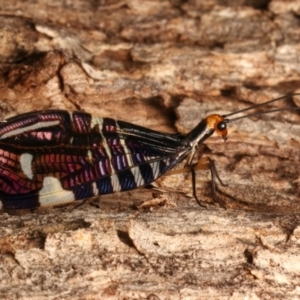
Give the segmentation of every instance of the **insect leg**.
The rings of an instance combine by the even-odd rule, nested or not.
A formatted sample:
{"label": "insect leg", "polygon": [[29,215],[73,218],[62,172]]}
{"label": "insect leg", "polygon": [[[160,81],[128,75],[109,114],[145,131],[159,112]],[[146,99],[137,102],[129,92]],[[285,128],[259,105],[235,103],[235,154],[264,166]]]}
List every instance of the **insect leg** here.
{"label": "insect leg", "polygon": [[193,196],[194,196],[198,204],[200,205],[198,200],[196,196],[196,190],[195,171],[198,170],[202,170],[209,169],[211,173],[211,184],[212,196],[214,201],[220,204],[220,206],[224,207],[224,203],[217,196],[217,192],[216,194],[217,189],[216,184],[216,179],[219,181],[222,186],[228,186],[221,179],[216,168],[214,160],[208,157],[202,157],[197,163],[190,166],[192,175],[193,192]]}
{"label": "insect leg", "polygon": [[199,205],[203,207],[205,207],[200,201],[197,196],[196,193],[196,171],[199,170],[205,170],[209,169],[211,173],[211,187],[213,200],[218,203],[223,207],[224,207],[224,203],[217,197],[216,190],[217,190],[216,185],[216,180],[218,180],[222,186],[228,186],[221,179],[219,175],[214,161],[208,157],[204,157],[200,159],[199,159],[197,163],[185,166],[185,167],[180,169],[168,171],[165,175],[170,175],[179,174],[187,172],[188,173],[190,172],[192,176],[192,180],[193,196],[196,200]]}
{"label": "insect leg", "polygon": [[217,178],[217,179],[220,183],[222,186],[226,186],[229,184],[225,184],[221,179],[216,168],[214,160],[213,160],[209,157],[204,157],[200,159],[199,159],[197,163],[193,164],[192,166],[195,171],[198,170],[209,169],[211,170],[212,178]]}

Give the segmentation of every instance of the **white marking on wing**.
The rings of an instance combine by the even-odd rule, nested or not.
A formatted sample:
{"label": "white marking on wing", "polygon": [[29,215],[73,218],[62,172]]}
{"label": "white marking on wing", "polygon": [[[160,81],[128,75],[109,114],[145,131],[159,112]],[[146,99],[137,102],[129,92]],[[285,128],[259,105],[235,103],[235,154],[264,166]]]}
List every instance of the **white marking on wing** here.
{"label": "white marking on wing", "polygon": [[33,177],[32,167],[32,163],[33,155],[32,155],[28,153],[24,153],[20,155],[20,163],[21,169],[26,176],[30,179],[34,178]]}
{"label": "white marking on wing", "polygon": [[[125,160],[126,158],[129,167],[131,167],[130,170],[134,177],[135,181],[137,187],[141,186],[145,184],[143,179],[141,175],[140,169],[138,166],[134,167],[134,163],[132,159],[132,155],[129,149],[126,144],[124,139],[120,138],[120,144],[122,145],[124,152],[124,154],[128,153],[128,155],[125,155]],[[116,122],[116,126],[119,132],[121,130],[117,121]]]}
{"label": "white marking on wing", "polygon": [[[96,117],[92,117],[91,121],[91,125],[92,129],[97,123],[99,126],[99,131],[101,135],[102,139],[102,144],[109,159],[110,167],[113,173],[116,173],[116,170],[114,168],[112,164],[112,156],[106,140],[102,133],[103,131],[103,118]],[[113,189],[114,192],[121,191],[122,189],[121,185],[120,184],[118,176],[113,174],[109,174],[112,176],[110,176],[111,182]]]}
{"label": "white marking on wing", "polygon": [[153,176],[154,180],[158,178],[159,176],[159,162],[160,161],[156,162],[149,163],[152,169]]}
{"label": "white marking on wing", "polygon": [[72,115],[75,113],[69,113],[71,123],[73,124],[74,120],[74,116]]}
{"label": "white marking on wing", "polygon": [[114,192],[118,192],[122,190],[122,188],[120,184],[119,179],[117,175],[118,174],[114,174],[110,176],[111,182],[112,187]]}
{"label": "white marking on wing", "polygon": [[48,176],[50,177],[45,177],[43,181],[43,188],[40,190],[39,195],[39,201],[41,206],[52,206],[56,205],[69,203],[75,201],[75,197],[73,192],[72,191],[64,190],[61,185],[60,181],[56,178],[52,177]]}
{"label": "white marking on wing", "polygon": [[87,152],[87,156],[89,159],[91,163],[93,160],[93,156],[91,150],[88,150]]}
{"label": "white marking on wing", "polygon": [[92,183],[93,191],[93,195],[99,195],[99,191],[95,182]]}
{"label": "white marking on wing", "polygon": [[139,166],[135,166],[137,167],[134,167],[130,169],[134,177],[135,181],[137,187],[145,185],[144,179],[142,177]]}

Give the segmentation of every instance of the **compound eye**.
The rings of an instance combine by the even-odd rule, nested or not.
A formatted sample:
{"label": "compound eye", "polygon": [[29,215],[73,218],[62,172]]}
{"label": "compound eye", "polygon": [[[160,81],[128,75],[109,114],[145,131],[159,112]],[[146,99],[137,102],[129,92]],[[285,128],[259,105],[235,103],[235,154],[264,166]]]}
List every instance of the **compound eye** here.
{"label": "compound eye", "polygon": [[226,122],[219,122],[217,125],[218,130],[222,131],[226,129],[226,126],[227,128]]}

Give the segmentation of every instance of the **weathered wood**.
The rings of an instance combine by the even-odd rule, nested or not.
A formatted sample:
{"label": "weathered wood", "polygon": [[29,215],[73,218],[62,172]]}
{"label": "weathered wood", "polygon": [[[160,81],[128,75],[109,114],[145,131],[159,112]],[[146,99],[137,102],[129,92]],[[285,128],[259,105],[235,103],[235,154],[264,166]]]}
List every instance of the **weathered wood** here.
{"label": "weathered wood", "polygon": [[[209,205],[207,209],[200,208],[191,197],[191,185],[189,175],[183,174],[164,177],[156,183],[157,189],[141,189],[126,193],[103,196],[81,206],[49,209],[12,215],[3,212],[0,221],[0,299],[200,299],[247,298],[298,299],[299,250],[300,119],[299,113],[285,112],[229,124],[229,139],[225,144],[220,137],[212,137],[201,150],[201,154],[214,158],[221,177],[229,186],[219,188],[218,194],[226,206],[226,211],[211,201],[208,172],[197,172],[197,190],[200,200]],[[64,4],[39,1],[35,3],[2,1],[0,21],[2,41],[0,51],[0,115],[1,119],[26,111],[55,108],[86,111],[96,115],[113,117],[159,130],[186,133],[207,114],[229,112],[291,92],[297,92],[300,78],[299,51],[299,5],[297,1],[237,1],[231,1],[231,6],[222,6],[221,1],[108,1],[103,5],[97,2],[75,0]],[[296,97],[277,106],[300,104]]]}

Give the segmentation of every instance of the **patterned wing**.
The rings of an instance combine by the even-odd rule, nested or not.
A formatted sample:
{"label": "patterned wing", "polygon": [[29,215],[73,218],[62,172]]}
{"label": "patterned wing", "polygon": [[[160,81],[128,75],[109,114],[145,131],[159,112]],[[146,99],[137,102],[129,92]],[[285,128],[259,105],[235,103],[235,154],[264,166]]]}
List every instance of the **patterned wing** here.
{"label": "patterned wing", "polygon": [[32,208],[40,206],[48,206],[66,203],[100,194],[104,194],[133,189],[147,184],[153,181],[170,169],[187,154],[187,147],[183,145],[181,136],[161,133],[128,123],[107,118],[94,117],[86,113],[54,110],[29,113],[17,116],[9,119],[0,125],[0,199],[4,208],[18,209],[23,208]]}

